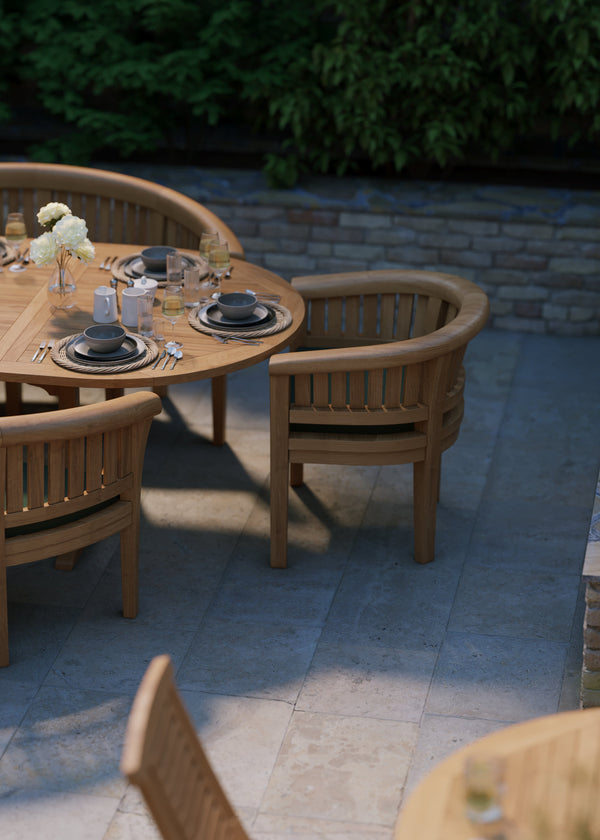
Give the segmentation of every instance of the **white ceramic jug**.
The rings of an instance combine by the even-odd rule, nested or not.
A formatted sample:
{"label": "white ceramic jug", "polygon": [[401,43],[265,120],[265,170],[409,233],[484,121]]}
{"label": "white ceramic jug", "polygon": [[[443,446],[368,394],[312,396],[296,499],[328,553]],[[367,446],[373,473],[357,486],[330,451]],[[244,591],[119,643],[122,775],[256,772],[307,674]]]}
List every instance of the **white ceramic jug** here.
{"label": "white ceramic jug", "polygon": [[98,323],[111,323],[117,320],[117,306],[116,291],[113,287],[99,286],[94,290],[93,320]]}
{"label": "white ceramic jug", "polygon": [[132,327],[137,330],[138,322],[138,304],[137,299],[141,296],[145,296],[146,293],[144,289],[139,287],[128,287],[122,291],[122,304],[121,323],[125,326]]}

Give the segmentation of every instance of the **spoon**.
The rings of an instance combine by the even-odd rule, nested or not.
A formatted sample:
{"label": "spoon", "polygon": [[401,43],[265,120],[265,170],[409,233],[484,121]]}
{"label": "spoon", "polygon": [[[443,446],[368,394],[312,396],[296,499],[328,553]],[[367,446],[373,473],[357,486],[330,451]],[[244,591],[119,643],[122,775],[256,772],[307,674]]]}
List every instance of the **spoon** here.
{"label": "spoon", "polygon": [[170,369],[171,371],[175,367],[176,363],[182,358],[183,354],[181,350],[176,350],[171,354],[175,357]]}

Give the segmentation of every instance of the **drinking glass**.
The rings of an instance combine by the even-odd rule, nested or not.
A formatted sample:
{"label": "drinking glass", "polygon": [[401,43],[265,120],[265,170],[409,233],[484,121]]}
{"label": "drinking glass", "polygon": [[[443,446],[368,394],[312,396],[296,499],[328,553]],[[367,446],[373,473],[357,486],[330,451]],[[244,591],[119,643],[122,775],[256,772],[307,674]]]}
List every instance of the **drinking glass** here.
{"label": "drinking glass", "polygon": [[198,306],[200,299],[200,270],[198,266],[192,266],[184,269],[184,296],[186,308],[192,308]]}
{"label": "drinking glass", "polygon": [[8,214],[5,227],[5,236],[8,242],[17,246],[18,247],[25,239],[27,235],[25,221],[23,213],[17,212],[13,212]]}
{"label": "drinking glass", "polygon": [[185,312],[183,287],[180,285],[168,285],[165,286],[161,309],[163,317],[171,323],[172,327],[172,337],[166,344],[167,347],[178,348],[184,346],[175,339],[175,325],[177,321]]}
{"label": "drinking glass", "polygon": [[154,296],[146,294],[138,298],[137,302],[138,310],[138,321],[137,330],[140,335],[150,337],[154,336],[153,323],[153,316]]}
{"label": "drinking glass", "polygon": [[178,252],[167,255],[166,262],[166,281],[168,285],[182,285],[183,281],[183,256]]}
{"label": "drinking glass", "polygon": [[219,289],[221,281],[222,274],[230,268],[230,256],[227,242],[221,239],[220,241],[211,243],[209,250],[208,264],[215,276],[215,280],[213,284],[216,289]]}
{"label": "drinking glass", "polygon": [[502,760],[496,756],[483,756],[470,756],[466,759],[464,771],[465,775],[466,801],[467,816],[474,823],[482,824],[495,822],[502,817],[502,800],[504,789],[504,768]]}
{"label": "drinking glass", "polygon": [[213,231],[202,232],[200,239],[199,250],[201,258],[205,261],[208,267],[208,256],[211,243],[218,242],[219,237],[217,233]]}

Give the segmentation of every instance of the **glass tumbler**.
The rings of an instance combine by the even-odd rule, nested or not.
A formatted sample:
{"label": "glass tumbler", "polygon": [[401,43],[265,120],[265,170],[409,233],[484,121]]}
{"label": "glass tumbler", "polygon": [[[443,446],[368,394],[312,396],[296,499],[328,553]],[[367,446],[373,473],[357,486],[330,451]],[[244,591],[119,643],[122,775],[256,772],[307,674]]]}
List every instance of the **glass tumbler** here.
{"label": "glass tumbler", "polygon": [[147,294],[139,297],[137,302],[138,310],[138,326],[137,330],[140,335],[150,337],[154,336],[153,319],[154,296]]}
{"label": "glass tumbler", "polygon": [[200,302],[200,269],[196,266],[185,268],[184,273],[184,298],[186,308],[192,308],[198,306]]}

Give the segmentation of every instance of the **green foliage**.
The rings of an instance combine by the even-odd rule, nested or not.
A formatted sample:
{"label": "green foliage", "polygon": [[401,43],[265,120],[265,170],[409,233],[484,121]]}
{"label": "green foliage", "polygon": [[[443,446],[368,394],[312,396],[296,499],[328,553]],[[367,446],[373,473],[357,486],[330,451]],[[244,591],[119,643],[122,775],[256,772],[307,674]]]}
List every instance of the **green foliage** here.
{"label": "green foliage", "polygon": [[[595,0],[332,0],[202,0],[97,0],[90,4],[74,0],[5,0],[0,29],[6,47],[0,56],[0,95],[19,82],[28,84],[42,107],[65,122],[65,132],[33,151],[38,158],[86,162],[100,149],[111,148],[125,156],[182,145],[193,131],[224,122],[238,124],[244,132],[260,129],[283,137],[279,153],[267,156],[265,170],[274,184],[292,185],[303,172],[344,172],[361,160],[385,172],[398,172],[415,162],[434,162],[443,167],[473,155],[494,156],[546,125],[556,138],[596,140],[600,129],[600,7]],[[6,107],[0,105],[0,120],[7,118]]]}

